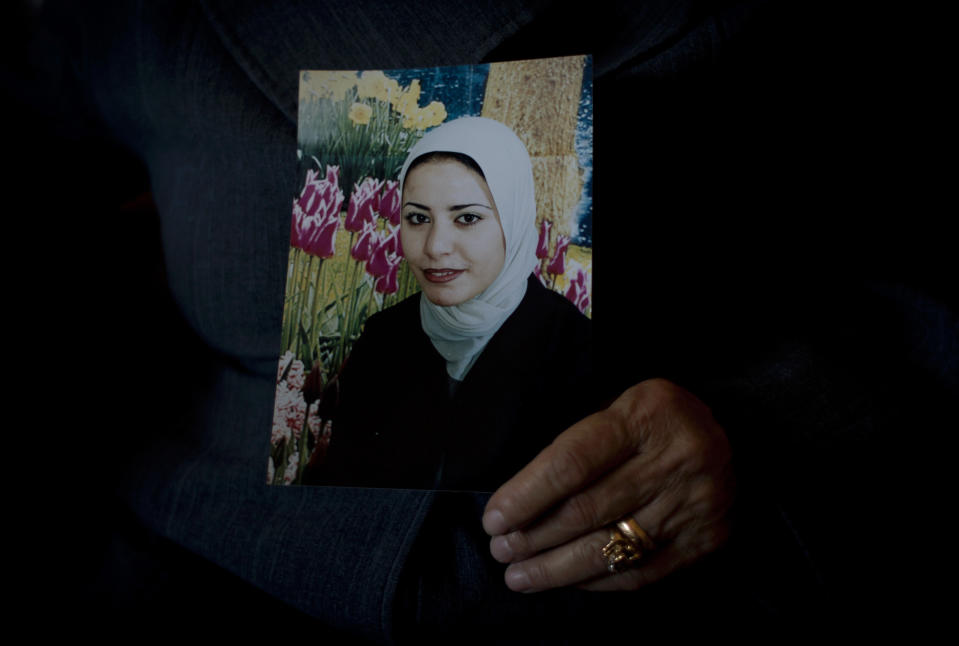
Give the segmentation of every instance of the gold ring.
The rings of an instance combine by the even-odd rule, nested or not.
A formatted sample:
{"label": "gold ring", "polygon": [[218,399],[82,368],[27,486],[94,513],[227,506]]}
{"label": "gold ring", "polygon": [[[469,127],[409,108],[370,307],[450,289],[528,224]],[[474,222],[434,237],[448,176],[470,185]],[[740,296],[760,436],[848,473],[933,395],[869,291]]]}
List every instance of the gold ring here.
{"label": "gold ring", "polygon": [[610,526],[610,540],[604,547],[602,552],[607,562],[607,568],[609,572],[614,573],[622,572],[636,565],[645,552],[655,549],[655,544],[647,533],[629,514],[628,515]]}
{"label": "gold ring", "polygon": [[611,526],[610,531],[610,539],[601,552],[606,559],[608,572],[619,573],[634,566],[641,558],[643,553],[640,544],[630,539],[616,526]]}
{"label": "gold ring", "polygon": [[651,551],[655,549],[655,544],[647,533],[635,520],[631,515],[628,515],[616,522],[616,526],[627,538],[635,543],[639,543],[645,551]]}

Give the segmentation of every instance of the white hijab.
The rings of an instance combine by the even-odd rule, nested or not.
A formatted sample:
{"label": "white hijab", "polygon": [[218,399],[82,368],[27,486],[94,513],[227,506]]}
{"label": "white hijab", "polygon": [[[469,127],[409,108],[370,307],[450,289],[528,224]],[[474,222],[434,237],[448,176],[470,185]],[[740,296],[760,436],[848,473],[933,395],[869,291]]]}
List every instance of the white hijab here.
{"label": "white hijab", "polygon": [[462,380],[494,334],[519,305],[525,295],[528,278],[536,264],[535,250],[537,241],[535,225],[536,210],[531,162],[524,144],[509,127],[497,121],[480,117],[464,117],[446,123],[429,132],[411,149],[399,175],[401,193],[408,168],[415,159],[430,152],[451,152],[465,154],[474,160],[482,170],[498,211],[506,245],[504,265],[499,275],[483,292],[466,302],[451,306],[439,306],[432,303],[422,294],[420,302],[421,324],[436,349],[447,360],[447,372],[453,379]]}

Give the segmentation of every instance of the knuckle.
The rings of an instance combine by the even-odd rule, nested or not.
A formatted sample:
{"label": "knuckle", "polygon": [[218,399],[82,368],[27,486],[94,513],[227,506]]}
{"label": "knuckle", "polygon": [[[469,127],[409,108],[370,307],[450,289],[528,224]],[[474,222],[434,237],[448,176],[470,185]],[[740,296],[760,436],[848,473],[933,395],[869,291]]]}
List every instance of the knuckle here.
{"label": "knuckle", "polygon": [[665,379],[659,378],[655,378],[644,382],[645,387],[644,396],[648,398],[658,406],[666,406],[675,405],[681,399],[682,391],[677,385]]}
{"label": "knuckle", "polygon": [[563,506],[560,513],[561,519],[564,525],[579,530],[596,527],[600,524],[599,514],[597,506],[594,500],[589,495],[581,494],[569,498]]}
{"label": "knuckle", "polygon": [[705,468],[707,461],[708,448],[700,435],[696,433],[686,432],[676,437],[674,445],[678,458],[689,472],[697,472],[701,471]]}
{"label": "knuckle", "polygon": [[690,493],[691,503],[697,507],[703,516],[715,517],[717,513],[724,514],[730,506],[733,498],[733,494],[729,483],[722,478],[710,477],[702,477]]}
{"label": "knuckle", "polygon": [[507,544],[515,555],[525,555],[534,552],[530,538],[527,533],[520,531],[516,531],[506,535]]}
{"label": "knuckle", "polygon": [[[589,569],[594,572],[601,572],[606,571],[607,562],[602,553],[602,547],[597,548],[597,544],[591,540],[582,541],[576,546],[574,559],[575,557],[579,563],[589,563]],[[605,541],[601,544],[605,545]]]}
{"label": "knuckle", "polygon": [[568,490],[571,486],[586,480],[589,474],[589,468],[577,442],[567,440],[561,444],[555,445],[555,452],[548,464],[545,474],[547,480],[554,491],[561,492]]}
{"label": "knuckle", "polygon": [[713,458],[709,449],[708,443],[704,442],[700,436],[695,436],[687,443],[685,459],[687,466],[689,472],[698,474],[708,472],[711,468]]}
{"label": "knuckle", "polygon": [[554,578],[551,569],[541,560],[525,564],[525,570],[530,582],[531,587],[537,589],[542,589],[554,587]]}
{"label": "knuckle", "polygon": [[711,508],[718,497],[717,492],[717,488],[711,479],[703,479],[690,491],[689,498],[689,505],[697,514],[701,514]]}

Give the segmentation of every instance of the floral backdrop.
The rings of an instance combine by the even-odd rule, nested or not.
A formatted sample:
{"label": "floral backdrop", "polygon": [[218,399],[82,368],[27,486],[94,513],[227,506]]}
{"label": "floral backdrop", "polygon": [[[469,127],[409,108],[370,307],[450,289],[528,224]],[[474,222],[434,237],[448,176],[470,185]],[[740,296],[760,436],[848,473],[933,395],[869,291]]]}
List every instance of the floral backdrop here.
{"label": "floral backdrop", "polygon": [[[310,71],[301,73],[298,142],[301,188],[292,201],[291,236],[274,412],[266,477],[269,484],[298,484],[307,466],[321,464],[335,432],[330,419],[337,396],[338,375],[367,317],[408,297],[420,289],[405,263],[400,239],[400,194],[396,178],[409,149],[429,129],[464,114],[479,114],[480,103],[474,90],[484,71],[483,65],[425,70],[377,71]],[[591,243],[575,243],[571,234],[554,234],[554,222],[542,217],[537,223],[539,236],[536,274],[544,285],[561,293],[586,314],[591,315]],[[420,78],[431,78],[432,96],[427,96]],[[455,103],[455,113],[450,115],[447,106]]]}

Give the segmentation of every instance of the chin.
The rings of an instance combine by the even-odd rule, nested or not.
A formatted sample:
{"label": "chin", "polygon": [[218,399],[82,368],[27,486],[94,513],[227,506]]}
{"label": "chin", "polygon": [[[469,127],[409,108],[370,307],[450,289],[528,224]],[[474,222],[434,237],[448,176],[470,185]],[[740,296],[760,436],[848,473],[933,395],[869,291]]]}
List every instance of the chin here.
{"label": "chin", "polygon": [[421,285],[421,290],[429,301],[434,305],[446,307],[458,305],[464,303],[477,295],[461,288],[452,288],[452,286],[440,287],[429,283],[426,285]]}
{"label": "chin", "polygon": [[441,294],[431,293],[424,290],[424,292],[428,300],[433,304],[439,306],[448,307],[458,305],[469,299],[460,297],[455,294]]}

